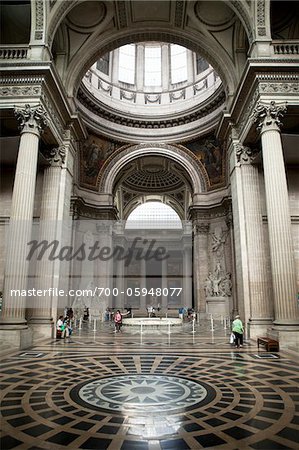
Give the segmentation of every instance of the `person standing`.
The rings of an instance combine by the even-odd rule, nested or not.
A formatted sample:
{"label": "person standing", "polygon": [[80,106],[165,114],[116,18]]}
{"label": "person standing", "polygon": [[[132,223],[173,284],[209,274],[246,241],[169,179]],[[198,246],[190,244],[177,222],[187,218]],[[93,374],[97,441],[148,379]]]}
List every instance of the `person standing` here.
{"label": "person standing", "polygon": [[120,332],[120,329],[122,325],[122,313],[121,315],[120,310],[117,310],[114,316],[115,327],[115,331],[113,332]]}
{"label": "person standing", "polygon": [[239,315],[237,315],[236,314],[235,319],[232,324],[232,332],[234,333],[235,339],[235,347],[240,348],[238,347],[243,347],[243,337],[244,329],[243,324],[241,320]]}

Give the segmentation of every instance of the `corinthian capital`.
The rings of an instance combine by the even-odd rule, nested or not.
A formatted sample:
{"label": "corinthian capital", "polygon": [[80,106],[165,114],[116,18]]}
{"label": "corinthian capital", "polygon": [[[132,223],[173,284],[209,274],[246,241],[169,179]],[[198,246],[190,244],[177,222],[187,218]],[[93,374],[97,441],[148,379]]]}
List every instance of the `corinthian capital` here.
{"label": "corinthian capital", "polygon": [[256,156],[258,152],[258,150],[252,149],[250,147],[244,146],[241,144],[237,144],[235,147],[237,162],[241,164],[251,164]]}
{"label": "corinthian capital", "polygon": [[47,114],[41,105],[33,106],[26,104],[24,108],[15,108],[14,112],[16,117],[19,122],[19,127],[22,132],[32,132],[40,135],[45,127],[46,127],[48,122],[47,119]]}
{"label": "corinthian capital", "polygon": [[51,166],[60,166],[65,163],[66,151],[64,146],[59,146],[61,147],[51,149],[51,150],[46,151],[44,155],[46,159],[50,162]]}
{"label": "corinthian capital", "polygon": [[283,116],[287,109],[286,103],[278,105],[275,101],[271,101],[270,104],[264,104],[259,101],[253,112],[252,119],[253,117],[254,122],[258,122],[257,130],[261,131],[265,131],[267,129],[278,129],[282,124],[280,120]]}

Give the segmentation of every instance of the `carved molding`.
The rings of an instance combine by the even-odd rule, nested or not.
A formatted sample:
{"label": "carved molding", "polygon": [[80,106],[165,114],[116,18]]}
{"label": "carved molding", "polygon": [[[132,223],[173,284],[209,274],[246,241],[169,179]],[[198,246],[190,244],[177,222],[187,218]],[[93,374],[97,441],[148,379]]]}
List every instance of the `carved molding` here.
{"label": "carved molding", "polygon": [[119,26],[120,28],[124,28],[128,26],[127,16],[126,9],[126,2],[124,1],[118,1],[117,4],[117,9],[119,22]]}
{"label": "carved molding", "polygon": [[58,117],[57,111],[56,110],[52,104],[44,90],[42,90],[41,98],[42,98],[43,103],[47,109],[52,122],[53,122],[57,129],[61,137],[65,134],[65,130],[62,123]]}
{"label": "carved molding", "polygon": [[46,126],[48,125],[47,114],[43,107],[41,105],[33,106],[27,104],[22,108],[15,108],[14,112],[16,117],[19,122],[19,127],[22,133],[29,132],[34,133],[40,135]]}
{"label": "carved molding", "polygon": [[280,120],[286,112],[287,108],[286,103],[278,105],[275,101],[271,101],[270,104],[265,104],[259,101],[253,112],[252,118],[254,122],[258,122],[257,130],[262,131],[272,129],[277,130],[283,124]]}
{"label": "carved molding", "polygon": [[35,22],[35,40],[41,40],[43,39],[44,19],[44,4],[43,0],[36,0],[35,9],[35,15],[36,13]]}
{"label": "carved molding", "polygon": [[257,3],[256,9],[257,17],[257,28],[258,36],[264,36],[266,35],[265,18],[265,0],[258,0]]}
{"label": "carved molding", "polygon": [[276,82],[272,82],[274,83],[260,83],[259,85],[259,89],[261,93],[271,93],[294,94],[298,95],[299,91],[299,84],[298,82],[282,83]]}
{"label": "carved molding", "polygon": [[250,98],[248,105],[245,110],[244,109],[240,118],[239,123],[235,128],[238,136],[240,136],[242,131],[244,127],[248,122],[252,114],[253,109],[255,105],[260,94],[258,89],[257,87],[253,94]]}
{"label": "carved molding", "polygon": [[176,1],[175,10],[175,26],[178,27],[182,27],[183,25],[184,4],[186,2],[182,1]]}
{"label": "carved molding", "polygon": [[9,86],[5,87],[3,86],[1,87],[0,88],[0,96],[3,97],[17,97],[22,96],[20,97],[33,96],[40,96],[41,92],[41,86]]}

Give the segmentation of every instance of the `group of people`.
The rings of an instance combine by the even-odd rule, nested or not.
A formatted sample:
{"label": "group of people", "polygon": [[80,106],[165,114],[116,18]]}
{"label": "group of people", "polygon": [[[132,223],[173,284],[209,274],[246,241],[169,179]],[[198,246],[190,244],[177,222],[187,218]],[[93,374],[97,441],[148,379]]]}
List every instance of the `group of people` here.
{"label": "group of people", "polygon": [[72,331],[71,322],[71,318],[68,316],[66,316],[60,315],[57,321],[56,328],[56,338],[67,338],[71,336],[73,329]]}

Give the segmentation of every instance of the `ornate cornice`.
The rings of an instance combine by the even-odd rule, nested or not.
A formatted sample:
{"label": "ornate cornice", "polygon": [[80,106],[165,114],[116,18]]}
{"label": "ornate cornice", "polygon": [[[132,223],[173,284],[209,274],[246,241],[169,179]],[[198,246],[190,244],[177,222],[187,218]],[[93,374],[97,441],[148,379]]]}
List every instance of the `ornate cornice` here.
{"label": "ornate cornice", "polygon": [[39,136],[42,132],[44,128],[48,125],[47,114],[44,109],[41,105],[33,106],[27,104],[22,108],[15,108],[14,112],[16,117],[19,122],[19,127],[22,133],[30,132],[38,135]]}
{"label": "ornate cornice", "polygon": [[258,122],[257,130],[262,132],[268,130],[273,129],[278,130],[282,123],[280,120],[286,112],[287,108],[286,103],[278,105],[275,101],[271,101],[270,104],[265,104],[259,101],[252,114],[252,119],[254,122]]}

